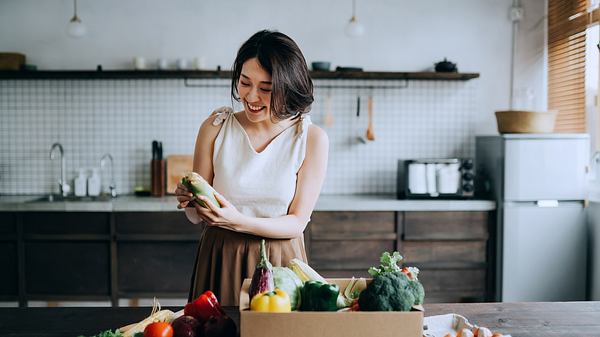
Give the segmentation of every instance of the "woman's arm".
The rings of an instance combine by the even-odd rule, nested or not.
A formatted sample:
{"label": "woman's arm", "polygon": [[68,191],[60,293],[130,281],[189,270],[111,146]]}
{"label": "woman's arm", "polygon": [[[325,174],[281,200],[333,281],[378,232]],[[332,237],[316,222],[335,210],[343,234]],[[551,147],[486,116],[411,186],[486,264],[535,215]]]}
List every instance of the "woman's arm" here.
{"label": "woman's arm", "polygon": [[[217,114],[212,114],[202,123],[197,136],[195,146],[193,162],[193,171],[199,174],[211,185],[214,177],[213,164],[212,160],[213,152],[214,142],[222,125],[215,126],[212,124]],[[188,219],[191,222],[195,224],[200,223],[202,220],[195,208],[185,208],[185,213]],[[180,203],[191,200],[192,194],[187,192],[188,199],[177,197]],[[188,204],[182,205],[184,208]]]}
{"label": "woman's arm", "polygon": [[221,226],[233,230],[269,238],[280,239],[294,238],[301,235],[309,221],[322,187],[325,177],[327,167],[329,143],[327,135],[319,126],[311,125],[308,131],[307,145],[305,158],[297,176],[296,191],[287,215],[275,218],[259,218],[247,216],[240,213],[226,200],[218,194],[215,195],[224,208],[216,208],[209,204],[210,210],[197,206],[196,211],[203,214],[211,225]]}

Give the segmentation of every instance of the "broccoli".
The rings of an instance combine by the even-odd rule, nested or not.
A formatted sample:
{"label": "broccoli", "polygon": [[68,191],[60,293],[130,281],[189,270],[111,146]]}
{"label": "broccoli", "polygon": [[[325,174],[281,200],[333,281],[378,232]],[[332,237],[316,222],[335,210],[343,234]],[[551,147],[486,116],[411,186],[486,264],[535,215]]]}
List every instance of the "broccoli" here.
{"label": "broccoli", "polygon": [[415,280],[409,280],[408,284],[408,288],[412,293],[415,299],[415,305],[419,305],[423,304],[425,293],[424,288],[421,283]]}
{"label": "broccoli", "polygon": [[391,254],[388,252],[384,252],[380,258],[380,264],[379,268],[375,267],[370,267],[368,271],[369,274],[374,277],[384,273],[400,271],[402,269],[397,265],[403,261],[403,256],[399,252],[395,251]]}
{"label": "broccoli", "polygon": [[358,301],[360,310],[365,311],[409,311],[414,304],[416,300],[413,294],[414,292],[409,285],[410,281],[404,273],[400,272],[390,272],[376,276],[366,289],[361,292]]}

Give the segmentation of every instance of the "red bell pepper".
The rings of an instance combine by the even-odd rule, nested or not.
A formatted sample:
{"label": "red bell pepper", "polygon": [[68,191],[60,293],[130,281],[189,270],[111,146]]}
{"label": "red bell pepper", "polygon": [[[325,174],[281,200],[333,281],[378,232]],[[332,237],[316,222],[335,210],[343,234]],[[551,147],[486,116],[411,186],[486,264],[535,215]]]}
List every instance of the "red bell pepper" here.
{"label": "red bell pepper", "polygon": [[207,290],[192,302],[186,304],[184,308],[184,314],[187,315],[192,316],[197,319],[202,323],[208,321],[211,316],[219,317],[225,314],[224,312],[219,304],[217,299],[213,292],[209,290]]}

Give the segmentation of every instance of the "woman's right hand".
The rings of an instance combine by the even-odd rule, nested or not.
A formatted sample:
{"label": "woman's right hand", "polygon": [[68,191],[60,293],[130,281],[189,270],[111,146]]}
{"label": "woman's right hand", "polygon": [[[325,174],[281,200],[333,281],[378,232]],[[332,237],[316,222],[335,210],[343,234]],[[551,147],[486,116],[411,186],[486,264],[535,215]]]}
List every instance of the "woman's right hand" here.
{"label": "woman's right hand", "polygon": [[194,198],[193,194],[182,184],[178,183],[175,193],[177,200],[179,203],[177,207],[179,209],[186,208],[189,204]]}

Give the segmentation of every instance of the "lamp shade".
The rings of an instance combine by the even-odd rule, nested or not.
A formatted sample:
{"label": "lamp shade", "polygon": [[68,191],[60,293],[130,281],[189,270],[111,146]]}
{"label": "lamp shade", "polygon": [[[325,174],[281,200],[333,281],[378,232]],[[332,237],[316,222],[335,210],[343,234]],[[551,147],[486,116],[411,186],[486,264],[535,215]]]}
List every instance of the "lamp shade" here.
{"label": "lamp shade", "polygon": [[86,26],[82,23],[80,19],[76,17],[73,17],[69,22],[67,25],[67,33],[70,37],[77,38],[83,37],[85,35],[87,31]]}
{"label": "lamp shade", "polygon": [[363,25],[353,16],[347,24],[345,28],[345,34],[350,37],[354,38],[363,36],[365,32],[365,29]]}

